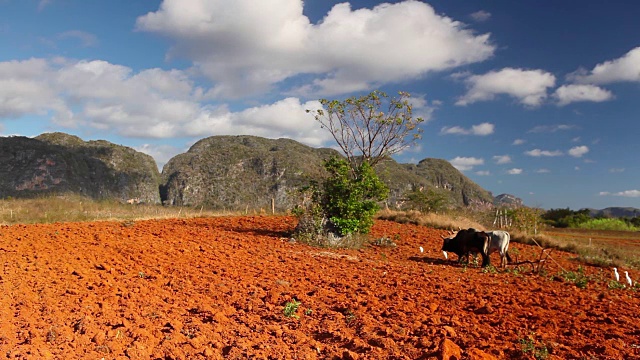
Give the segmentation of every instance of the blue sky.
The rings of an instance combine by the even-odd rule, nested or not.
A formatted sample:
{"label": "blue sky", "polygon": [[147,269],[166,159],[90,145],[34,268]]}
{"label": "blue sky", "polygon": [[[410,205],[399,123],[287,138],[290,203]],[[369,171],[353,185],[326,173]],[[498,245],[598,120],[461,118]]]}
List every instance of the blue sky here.
{"label": "blue sky", "polygon": [[89,140],[103,139],[149,153],[161,166],[173,156],[187,150],[195,141],[213,135],[249,134],[271,138],[288,137],[315,147],[334,146],[330,136],[303,110],[318,108],[318,98],[342,99],[380,89],[390,93],[410,91],[415,114],[425,117],[423,137],[416,146],[396,156],[397,162],[415,162],[428,157],[447,159],[476,183],[495,194],[508,193],[521,197],[527,205],[546,208],[627,206],[640,207],[640,20],[640,1],[608,1],[499,0],[491,1],[354,1],[349,3],[325,0],[130,0],[126,1],[42,0],[0,0],[0,135],[36,136],[44,132],[61,131]]}

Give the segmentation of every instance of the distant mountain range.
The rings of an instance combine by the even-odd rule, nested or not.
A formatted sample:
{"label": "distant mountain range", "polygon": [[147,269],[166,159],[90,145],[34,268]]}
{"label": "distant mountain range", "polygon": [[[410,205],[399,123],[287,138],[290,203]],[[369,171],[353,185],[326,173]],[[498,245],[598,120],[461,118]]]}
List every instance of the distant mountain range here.
{"label": "distant mountain range", "polygon": [[[268,139],[250,135],[230,136],[213,136],[200,140],[187,151],[169,160],[160,174],[152,157],[130,148],[102,140],[86,142],[77,137],[63,133],[46,133],[34,138],[20,137],[0,137],[0,198],[32,197],[47,194],[74,193],[97,199],[111,199],[130,202],[162,203],[171,205],[206,206],[223,209],[269,209],[273,200],[278,210],[290,209],[295,202],[295,190],[312,181],[321,181],[326,175],[321,162],[331,156],[342,156],[336,150],[310,147],[290,139]],[[522,200],[512,195],[502,194],[496,197],[472,181],[445,160],[426,158],[415,164],[401,164],[388,157],[376,166],[375,171],[391,190],[385,205],[393,209],[405,209],[407,192],[422,191],[443,196],[448,207],[471,207],[477,209],[488,209],[494,206],[518,207],[523,205]]]}
{"label": "distant mountain range", "polygon": [[588,209],[592,217],[608,217],[612,218],[625,217],[633,218],[634,217],[640,216],[640,209],[632,207],[609,207],[604,209],[599,210],[590,208]]}

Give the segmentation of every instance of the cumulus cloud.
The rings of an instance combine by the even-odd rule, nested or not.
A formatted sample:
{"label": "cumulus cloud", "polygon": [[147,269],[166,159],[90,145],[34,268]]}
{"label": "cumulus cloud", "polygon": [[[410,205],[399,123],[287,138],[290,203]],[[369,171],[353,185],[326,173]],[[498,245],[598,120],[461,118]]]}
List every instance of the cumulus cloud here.
{"label": "cumulus cloud", "polygon": [[575,157],[581,157],[585,154],[589,152],[589,148],[588,147],[583,145],[584,146],[577,146],[570,149],[568,153],[572,156]]}
{"label": "cumulus cloud", "polygon": [[465,106],[480,101],[487,101],[495,99],[496,95],[508,95],[516,99],[525,106],[534,107],[541,105],[547,96],[547,89],[554,86],[555,82],[555,76],[550,73],[540,70],[528,70],[509,68],[505,68],[498,71],[492,71],[483,75],[472,75],[465,79],[468,90],[466,94],[457,100],[456,105]]}
{"label": "cumulus cloud", "polygon": [[488,12],[483,10],[480,10],[471,14],[470,15],[470,16],[474,21],[479,22],[484,22],[488,21],[491,17],[491,13]]}
{"label": "cumulus cloud", "polygon": [[525,143],[526,141],[523,139],[515,139],[512,144],[513,145],[521,145]]}
{"label": "cumulus cloud", "polygon": [[523,169],[519,168],[512,168],[507,171],[507,174],[512,175],[519,175],[523,173]]}
{"label": "cumulus cloud", "polygon": [[161,138],[188,136],[198,137],[222,134],[251,134],[270,138],[283,137],[292,138],[313,146],[321,146],[330,139],[331,135],[320,127],[305,110],[317,109],[322,105],[317,101],[304,102],[292,97],[236,112],[231,111],[226,104],[214,104],[203,102],[206,91],[195,85],[185,72],[178,70],[149,69],[137,72],[125,66],[113,64],[103,61],[83,61],[30,59],[23,61],[0,62],[0,118],[13,119],[28,115],[51,115],[53,122],[67,128],[81,127],[98,131],[110,131],[126,137]]}
{"label": "cumulus cloud", "polygon": [[610,91],[594,85],[564,85],[555,90],[554,97],[556,99],[559,106],[563,106],[575,102],[582,102],[586,101],[597,102],[602,102],[610,100],[614,97]]}
{"label": "cumulus cloud", "polygon": [[467,129],[458,126],[448,127],[443,127],[440,132],[442,134],[473,135],[480,136],[486,136],[494,133],[495,125],[487,122],[476,125],[473,125],[471,128]]}
{"label": "cumulus cloud", "polygon": [[506,164],[511,162],[512,160],[510,156],[508,155],[496,155],[498,156],[493,156],[493,160],[497,163],[495,164]]}
{"label": "cumulus cloud", "polygon": [[537,170],[534,172],[542,174],[546,173],[550,173],[551,172],[550,170],[545,168],[542,168]]}
{"label": "cumulus cloud", "polygon": [[604,196],[612,196],[627,197],[631,197],[635,198],[636,197],[640,197],[640,190],[627,190],[625,191],[613,193],[609,192],[600,192],[599,195]]}
{"label": "cumulus cloud", "polygon": [[448,161],[457,169],[461,171],[465,171],[472,170],[474,166],[483,165],[485,160],[481,158],[469,157],[457,157]]}
{"label": "cumulus cloud", "polygon": [[480,176],[489,176],[491,174],[490,171],[478,171],[474,173],[477,175]]}
{"label": "cumulus cloud", "polygon": [[554,157],[563,155],[563,152],[559,151],[560,150],[553,151],[537,149],[532,149],[534,150],[526,151],[525,153],[526,155],[534,157]]}
{"label": "cumulus cloud", "polygon": [[640,47],[636,47],[620,58],[604,62],[595,66],[591,71],[581,70],[569,75],[569,79],[579,83],[601,84],[605,84],[617,82],[640,82]]}
{"label": "cumulus cloud", "polygon": [[52,110],[65,114],[68,110],[64,102],[59,99],[55,86],[50,82],[54,76],[53,71],[46,60],[38,59],[28,59],[30,60],[0,62],[0,118],[19,118],[26,114],[45,115]]}
{"label": "cumulus cloud", "polygon": [[137,30],[157,33],[171,39],[173,44],[168,57],[185,57],[215,84],[210,96],[236,96],[264,92],[286,79],[305,74],[313,77],[310,83],[288,91],[297,96],[332,95],[369,89],[378,84],[414,78],[432,71],[439,71],[485,60],[494,54],[495,46],[489,41],[489,34],[476,34],[464,24],[439,14],[428,4],[416,1],[407,1],[393,4],[385,3],[372,8],[352,9],[349,3],[336,4],[319,23],[314,24],[303,14],[303,0],[236,0],[231,2],[224,0],[163,0],[159,9],[138,18],[136,24]]}
{"label": "cumulus cloud", "polygon": [[625,168],[610,168],[609,171],[611,173],[621,173],[625,171]]}

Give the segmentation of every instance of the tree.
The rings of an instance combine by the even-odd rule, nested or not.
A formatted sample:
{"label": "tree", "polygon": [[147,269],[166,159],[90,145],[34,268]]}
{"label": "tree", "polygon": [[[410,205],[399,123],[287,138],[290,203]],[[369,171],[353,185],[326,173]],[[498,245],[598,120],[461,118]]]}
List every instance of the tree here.
{"label": "tree", "polygon": [[[397,153],[407,148],[420,138],[422,131],[418,125],[424,121],[421,117],[414,118],[412,112],[412,106],[409,102],[410,94],[403,92],[399,92],[399,98],[390,98],[386,93],[376,90],[367,95],[347,98],[343,101],[323,99],[319,100],[325,109],[311,110],[306,111],[314,114],[315,120],[319,122],[323,128],[328,130],[348,160],[353,170],[366,161],[372,168],[383,158]],[[386,106],[386,112],[382,110]]]}
{"label": "tree", "polygon": [[444,210],[446,207],[447,198],[445,194],[432,188],[425,191],[421,188],[415,188],[404,193],[404,198],[406,201],[406,207],[408,208],[417,210],[423,212],[436,212]]}
{"label": "tree", "polygon": [[[354,233],[368,234],[373,224],[373,217],[379,209],[378,202],[384,200],[388,195],[388,189],[375,173],[373,167],[381,160],[406,148],[419,138],[421,132],[418,126],[423,120],[412,116],[412,106],[408,103],[409,93],[399,92],[399,98],[390,99],[384,92],[374,91],[366,96],[349,98],[343,101],[320,99],[324,109],[310,110],[321,126],[329,131],[347,158],[332,158],[325,161],[324,166],[328,173],[328,177],[320,186],[314,185],[308,189],[311,193],[311,203],[297,209],[299,221],[295,232],[300,238],[307,239],[314,244],[332,244],[332,241],[318,241],[318,237],[346,236]],[[388,111],[380,111],[384,105]]]}

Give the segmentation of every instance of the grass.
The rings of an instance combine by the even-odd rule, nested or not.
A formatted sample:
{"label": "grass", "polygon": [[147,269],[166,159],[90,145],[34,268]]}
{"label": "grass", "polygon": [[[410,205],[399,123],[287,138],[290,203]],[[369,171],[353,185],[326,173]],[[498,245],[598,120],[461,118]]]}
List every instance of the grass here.
{"label": "grass", "polygon": [[620,219],[614,218],[602,218],[598,219],[592,219],[586,222],[578,224],[578,227],[582,229],[599,230],[627,231],[640,231],[640,228],[631,225],[627,223]]}
{"label": "grass", "polygon": [[62,222],[76,222],[110,220],[116,220],[129,221],[164,218],[189,218],[203,216],[238,215],[241,213],[227,213],[219,211],[212,211],[202,208],[165,206],[152,204],[140,204],[134,205],[107,200],[99,201],[76,195],[62,195],[25,199],[6,199],[0,200],[0,225],[47,223]]}
{"label": "grass", "polygon": [[408,223],[441,229],[454,230],[470,228],[483,229],[484,227],[479,223],[462,215],[450,215],[430,213],[422,213],[418,211],[404,211],[382,210],[376,214],[376,219],[394,221],[400,223]]}

